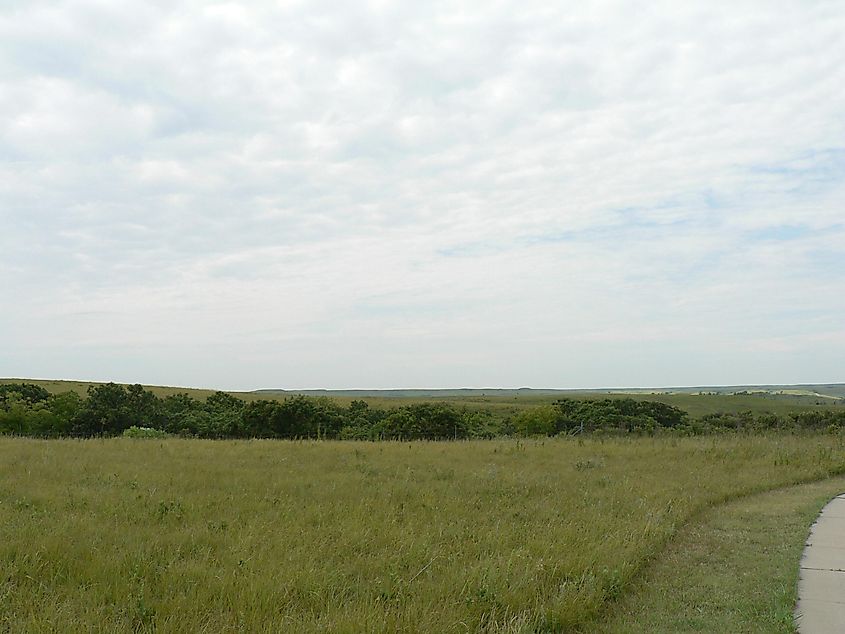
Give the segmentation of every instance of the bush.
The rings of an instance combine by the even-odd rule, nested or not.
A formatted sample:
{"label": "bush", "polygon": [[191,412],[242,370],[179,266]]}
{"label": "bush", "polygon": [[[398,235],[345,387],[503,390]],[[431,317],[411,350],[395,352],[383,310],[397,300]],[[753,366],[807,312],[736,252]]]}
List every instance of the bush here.
{"label": "bush", "polygon": [[592,432],[601,429],[618,432],[652,433],[659,428],[673,428],[685,425],[689,416],[683,411],[673,406],[656,401],[636,400],[630,398],[618,399],[576,399],[566,398],[555,402],[559,412],[557,431],[567,433],[578,431]]}
{"label": "bush", "polygon": [[555,407],[551,405],[545,405],[524,410],[517,415],[513,421],[516,433],[521,436],[550,436],[556,434],[559,415],[559,410]]}
{"label": "bush", "polygon": [[374,436],[379,438],[388,439],[415,440],[419,439],[440,440],[465,438],[469,435],[465,417],[451,405],[440,403],[421,403],[408,405],[391,410],[389,414],[372,427]]}

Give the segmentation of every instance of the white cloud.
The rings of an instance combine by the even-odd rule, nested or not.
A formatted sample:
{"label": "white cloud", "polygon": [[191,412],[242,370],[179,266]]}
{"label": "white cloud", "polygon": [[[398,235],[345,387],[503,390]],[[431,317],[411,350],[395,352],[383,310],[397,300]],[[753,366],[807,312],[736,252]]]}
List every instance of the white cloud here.
{"label": "white cloud", "polygon": [[845,64],[845,11],[836,3],[743,1],[727,7],[702,2],[643,4],[598,1],[569,6],[541,2],[455,3],[106,3],[77,0],[60,3],[20,3],[0,11],[0,264],[6,288],[0,304],[0,374],[87,377],[220,386],[557,385],[631,385],[839,380],[845,256]]}

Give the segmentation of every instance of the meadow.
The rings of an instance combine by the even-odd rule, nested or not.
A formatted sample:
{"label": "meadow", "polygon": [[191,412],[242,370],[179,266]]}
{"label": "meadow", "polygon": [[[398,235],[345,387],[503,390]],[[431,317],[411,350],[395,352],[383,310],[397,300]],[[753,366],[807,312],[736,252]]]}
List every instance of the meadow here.
{"label": "meadow", "polygon": [[40,440],[0,436],[0,631],[111,632],[564,632],[586,627],[613,607],[688,521],[740,496],[845,473],[845,447],[839,435],[733,435],[692,438],[602,438],[444,442],[366,442],[258,440],[134,439]]}

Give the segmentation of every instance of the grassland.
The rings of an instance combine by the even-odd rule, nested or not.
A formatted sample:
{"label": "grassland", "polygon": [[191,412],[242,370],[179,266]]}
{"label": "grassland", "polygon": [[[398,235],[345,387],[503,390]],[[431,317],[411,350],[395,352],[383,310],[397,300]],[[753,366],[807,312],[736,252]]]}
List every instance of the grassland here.
{"label": "grassland", "polygon": [[714,509],[683,528],[670,546],[619,601],[609,606],[602,619],[589,625],[590,634],[621,634],[751,632],[791,634],[795,632],[794,611],[800,558],[810,526],[823,506],[834,496],[845,490],[845,478],[840,477],[741,498]]}
{"label": "grassland", "polygon": [[171,440],[137,441],[126,439],[58,441],[0,438],[0,630],[22,631],[311,632],[563,632],[590,622],[609,602],[618,599],[688,519],[737,496],[845,473],[845,447],[837,437],[789,437],[682,439],[501,441],[390,443]]}

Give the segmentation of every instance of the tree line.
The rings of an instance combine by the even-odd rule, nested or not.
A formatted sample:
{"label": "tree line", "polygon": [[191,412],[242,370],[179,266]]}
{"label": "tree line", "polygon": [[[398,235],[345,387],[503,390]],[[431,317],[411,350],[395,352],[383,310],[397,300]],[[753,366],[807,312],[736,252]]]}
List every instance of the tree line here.
{"label": "tree line", "polygon": [[216,392],[203,401],[184,393],[160,397],[138,385],[108,384],[89,386],[87,398],[82,399],[75,391],[52,395],[42,387],[30,384],[0,384],[0,433],[40,437],[87,437],[120,435],[133,428],[154,429],[168,434],[204,438],[315,438],[338,439],[454,439],[491,435],[485,424],[486,416],[441,403],[412,404],[388,409],[371,408],[365,401],[357,400],[344,407],[325,397],[292,396],[283,400],[257,400],[248,402],[224,392]]}
{"label": "tree line", "polygon": [[397,439],[408,440],[425,439],[436,440],[517,436],[525,437],[603,433],[626,434],[650,434],[668,431],[684,435],[730,432],[790,431],[799,430],[838,430],[845,427],[845,411],[811,410],[783,415],[747,412],[710,414],[694,419],[677,407],[655,401],[642,401],[629,398],[581,399],[563,398],[551,404],[527,408],[515,414],[496,418],[491,412],[472,410],[441,402],[408,404],[389,408],[370,407],[366,401],[355,400],[345,407],[326,397],[291,396],[282,400],[246,401],[224,392],[216,392],[203,401],[184,393],[160,397],[138,385],[125,386],[111,383],[89,387],[86,399],[73,392],[51,394],[40,386],[24,383],[0,384],[0,434],[40,437],[98,437],[149,433],[204,438],[312,438],[364,440]]}

